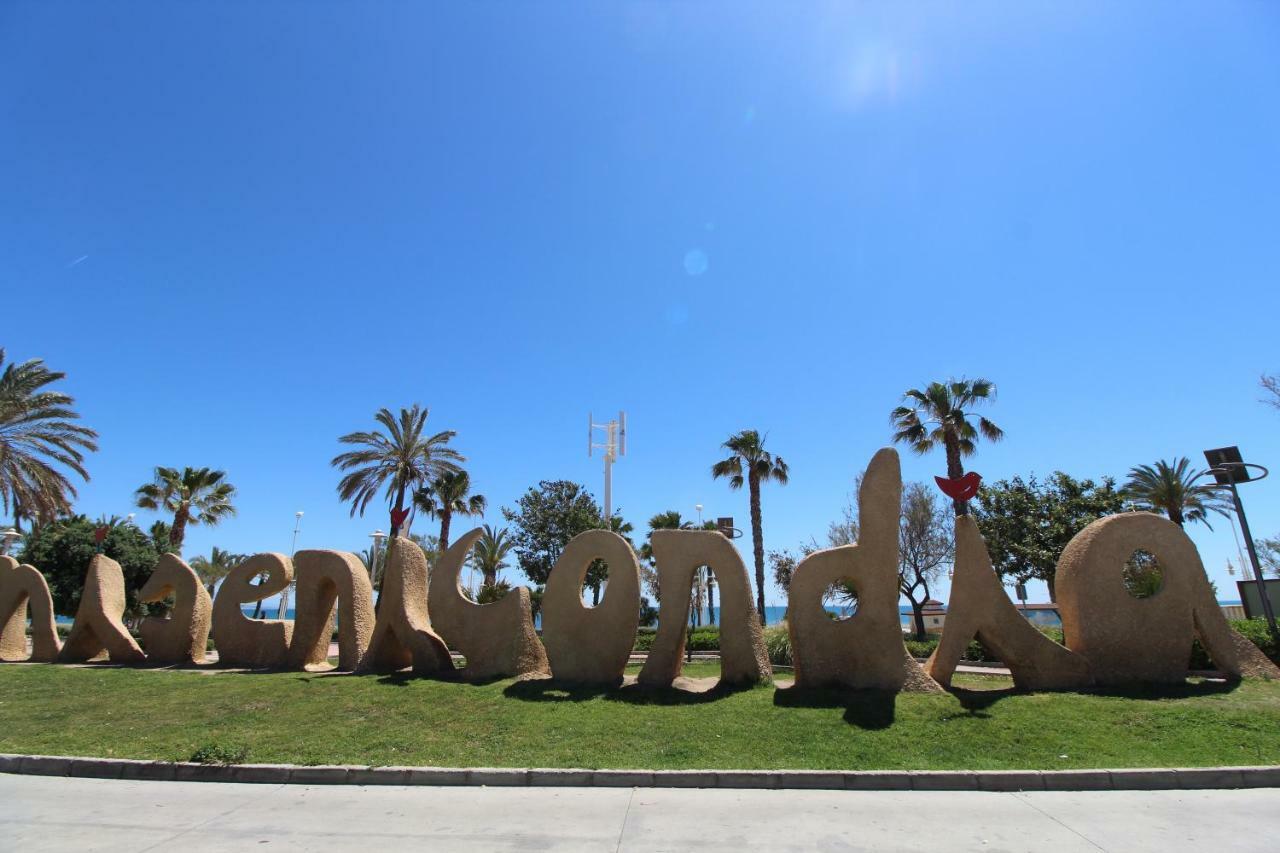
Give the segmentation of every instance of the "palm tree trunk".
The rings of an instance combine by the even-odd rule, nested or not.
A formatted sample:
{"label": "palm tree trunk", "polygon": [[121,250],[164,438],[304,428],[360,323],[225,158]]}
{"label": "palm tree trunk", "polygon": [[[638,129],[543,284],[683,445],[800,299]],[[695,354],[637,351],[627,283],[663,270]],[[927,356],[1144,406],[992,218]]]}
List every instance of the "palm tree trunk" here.
{"label": "palm tree trunk", "polygon": [[[949,429],[945,434],[945,450],[946,454],[948,478],[953,480],[961,478],[965,472],[962,464],[958,440]],[[968,514],[968,506],[966,501],[958,499],[953,499],[954,514],[957,518]]]}
{"label": "palm tree trunk", "polygon": [[440,551],[443,553],[449,546],[449,538],[451,522],[451,511],[446,507],[442,507],[440,514],[441,519],[440,536]]}
{"label": "palm tree trunk", "polygon": [[483,582],[485,586],[492,586],[496,585],[496,571],[488,569],[483,569]]}
{"label": "palm tree trunk", "polygon": [[182,548],[185,538],[185,530],[188,520],[190,511],[187,505],[183,503],[175,513],[173,524],[170,533],[170,544],[174,549],[174,553],[181,555]]}
{"label": "palm tree trunk", "polygon": [[763,540],[760,498],[760,483],[757,475],[753,472],[749,476],[750,511],[753,539],[753,548],[757,594],[757,605],[759,617],[762,625],[767,624],[765,609],[765,598],[764,585],[765,581]]}
{"label": "palm tree trunk", "polygon": [[708,625],[716,625],[714,582],[714,576],[709,565],[706,570],[707,574],[706,578],[707,586],[707,599]]}
{"label": "palm tree trunk", "polygon": [[[406,482],[402,480],[399,484],[397,494],[394,510],[397,518],[403,510],[404,499],[406,488]],[[390,528],[390,533],[389,537],[392,541],[397,537],[400,531],[400,525],[393,519]]]}

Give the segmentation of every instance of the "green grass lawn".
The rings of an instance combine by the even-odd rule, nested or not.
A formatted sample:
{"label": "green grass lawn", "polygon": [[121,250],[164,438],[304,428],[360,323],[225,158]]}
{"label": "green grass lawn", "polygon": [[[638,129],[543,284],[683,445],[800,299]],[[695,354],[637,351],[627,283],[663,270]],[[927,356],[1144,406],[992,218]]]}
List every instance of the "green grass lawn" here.
{"label": "green grass lawn", "polygon": [[[1006,678],[958,675],[954,693],[934,695],[791,691],[765,687],[705,694],[627,688],[604,690],[507,681],[476,685],[416,678],[285,673],[258,674],[27,665],[0,666],[0,752],[59,754],[186,760],[201,749],[243,754],[244,761],[392,765],[656,768],[971,769],[1280,764],[1280,683],[1250,681],[1234,686],[1204,682],[1179,687],[1103,693],[1015,693]],[[687,666],[690,677],[716,676],[718,663]]]}

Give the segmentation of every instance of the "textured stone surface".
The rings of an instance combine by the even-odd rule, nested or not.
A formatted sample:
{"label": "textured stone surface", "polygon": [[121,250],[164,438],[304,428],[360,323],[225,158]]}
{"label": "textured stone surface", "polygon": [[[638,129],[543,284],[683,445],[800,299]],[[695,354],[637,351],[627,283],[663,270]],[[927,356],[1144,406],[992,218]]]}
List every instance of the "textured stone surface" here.
{"label": "textured stone surface", "polygon": [[[596,684],[620,684],[634,641],[639,619],[639,568],[634,551],[622,537],[610,531],[594,530],[579,534],[568,543],[549,576],[542,602],[543,639],[553,675],[557,680]],[[587,607],[581,600],[581,588],[590,564],[596,559],[603,559],[608,565],[608,581],[604,596],[597,607]]]}
{"label": "textured stone surface", "polygon": [[939,643],[924,668],[939,684],[950,685],[952,676],[970,641],[976,637],[1008,667],[1017,686],[1024,689],[1062,689],[1082,687],[1093,683],[1088,660],[1043,635],[1018,611],[1010,600],[993,568],[984,542],[972,516],[963,516],[955,521],[956,550],[946,623]]}
{"label": "textured stone surface", "polygon": [[297,669],[320,669],[328,667],[328,652],[336,615],[339,634],[339,659],[336,669],[343,671],[355,671],[368,647],[375,620],[372,589],[367,571],[355,554],[329,550],[303,550],[294,555],[294,568],[296,579],[295,617],[289,656],[289,667]]}
{"label": "textured stone surface", "polygon": [[207,591],[194,571],[177,554],[167,553],[161,556],[155,569],[137,595],[140,602],[159,602],[172,594],[175,604],[168,618],[146,616],[141,623],[140,632],[147,657],[150,662],[168,664],[193,664],[204,662],[211,625],[212,601]]}
{"label": "textured stone surface", "polygon": [[[793,650],[796,688],[833,686],[899,691],[939,692],[942,688],[911,658],[904,645],[899,612],[898,560],[901,478],[897,451],[886,447],[877,452],[869,464],[859,492],[859,539],[857,544],[813,552],[796,567],[789,590],[788,623]],[[845,580],[851,581],[858,595],[857,613],[845,620],[832,620],[823,606],[824,593],[831,584]]]}
{"label": "textured stone surface", "polygon": [[[219,656],[219,665],[255,668],[284,668],[287,664],[294,622],[283,620],[255,620],[244,615],[240,605],[258,601],[283,591],[293,579],[292,561],[284,555],[277,553],[261,553],[251,557],[230,572],[220,585],[213,609],[213,637]],[[268,576],[260,585],[252,582],[261,573]]]}
{"label": "textured stone surface", "polygon": [[718,582],[720,594],[720,642],[721,682],[730,684],[751,683],[770,680],[772,674],[746,568],[738,551],[726,537],[717,531],[657,530],[651,534],[651,544],[656,560],[660,588],[664,591],[659,614],[659,627],[645,664],[638,676],[639,683],[649,686],[668,687],[681,674],[688,628],[689,603],[695,573],[701,566],[710,566]]}
{"label": "textured stone surface", "polygon": [[103,554],[95,554],[90,563],[74,624],[58,657],[61,662],[82,662],[96,658],[105,652],[111,661],[117,663],[141,663],[147,658],[123,624],[122,618],[126,605],[126,594],[122,570],[119,564]]}
{"label": "textured stone surface", "polygon": [[[22,661],[51,662],[57,659],[61,646],[57,635],[51,595],[46,580],[40,572],[30,565],[20,565],[15,558],[0,555],[0,661],[13,662]],[[30,609],[32,649],[29,655],[26,644],[26,621]]]}
{"label": "textured stone surface", "polygon": [[465,657],[467,663],[461,675],[469,680],[505,677],[521,677],[550,676],[550,668],[545,651],[535,631],[529,589],[516,587],[498,601],[483,605],[466,598],[460,586],[460,573],[467,555],[484,532],[478,528],[463,535],[442,554],[431,572],[429,604],[433,627],[446,642]]}
{"label": "textured stone surface", "polygon": [[454,671],[454,666],[447,647],[441,637],[433,631],[428,608],[428,567],[425,555],[417,544],[402,536],[398,536],[389,542],[380,601],[374,631],[359,669],[366,672],[395,672],[411,665],[415,674],[424,675]]}

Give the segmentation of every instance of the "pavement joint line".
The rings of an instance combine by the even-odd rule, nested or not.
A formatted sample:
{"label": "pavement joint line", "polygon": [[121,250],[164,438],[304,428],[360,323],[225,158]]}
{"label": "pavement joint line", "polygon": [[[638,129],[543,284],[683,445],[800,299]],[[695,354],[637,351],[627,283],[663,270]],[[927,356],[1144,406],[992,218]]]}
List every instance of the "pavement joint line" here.
{"label": "pavement joint line", "polygon": [[589,787],[662,788],[690,787],[732,789],[762,788],[796,790],[962,790],[990,792],[1100,790],[1160,790],[1280,788],[1280,765],[1183,768],[1132,768],[1057,770],[987,770],[927,771],[883,770],[744,770],[710,769],[669,770],[556,768],[469,768],[339,765],[242,764],[224,765],[130,759],[0,753],[0,774],[136,780],[258,783],[276,785],[428,785],[479,786],[510,785],[536,787],[575,785]]}
{"label": "pavement joint line", "polygon": [[1009,792],[1013,798],[1022,802],[1034,810],[1084,841],[1091,846],[1106,853],[1109,853],[1106,849],[1055,816],[1043,810],[1028,798],[1024,796],[1024,792]]}

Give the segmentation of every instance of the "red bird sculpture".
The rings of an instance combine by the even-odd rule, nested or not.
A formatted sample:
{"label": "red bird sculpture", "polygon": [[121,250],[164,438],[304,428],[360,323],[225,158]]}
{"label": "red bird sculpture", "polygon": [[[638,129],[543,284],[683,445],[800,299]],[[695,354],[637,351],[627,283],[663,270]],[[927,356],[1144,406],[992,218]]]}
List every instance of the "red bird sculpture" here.
{"label": "red bird sculpture", "polygon": [[970,471],[961,477],[954,479],[935,477],[936,482],[945,495],[955,500],[967,501],[975,496],[981,483],[982,477],[976,472]]}

